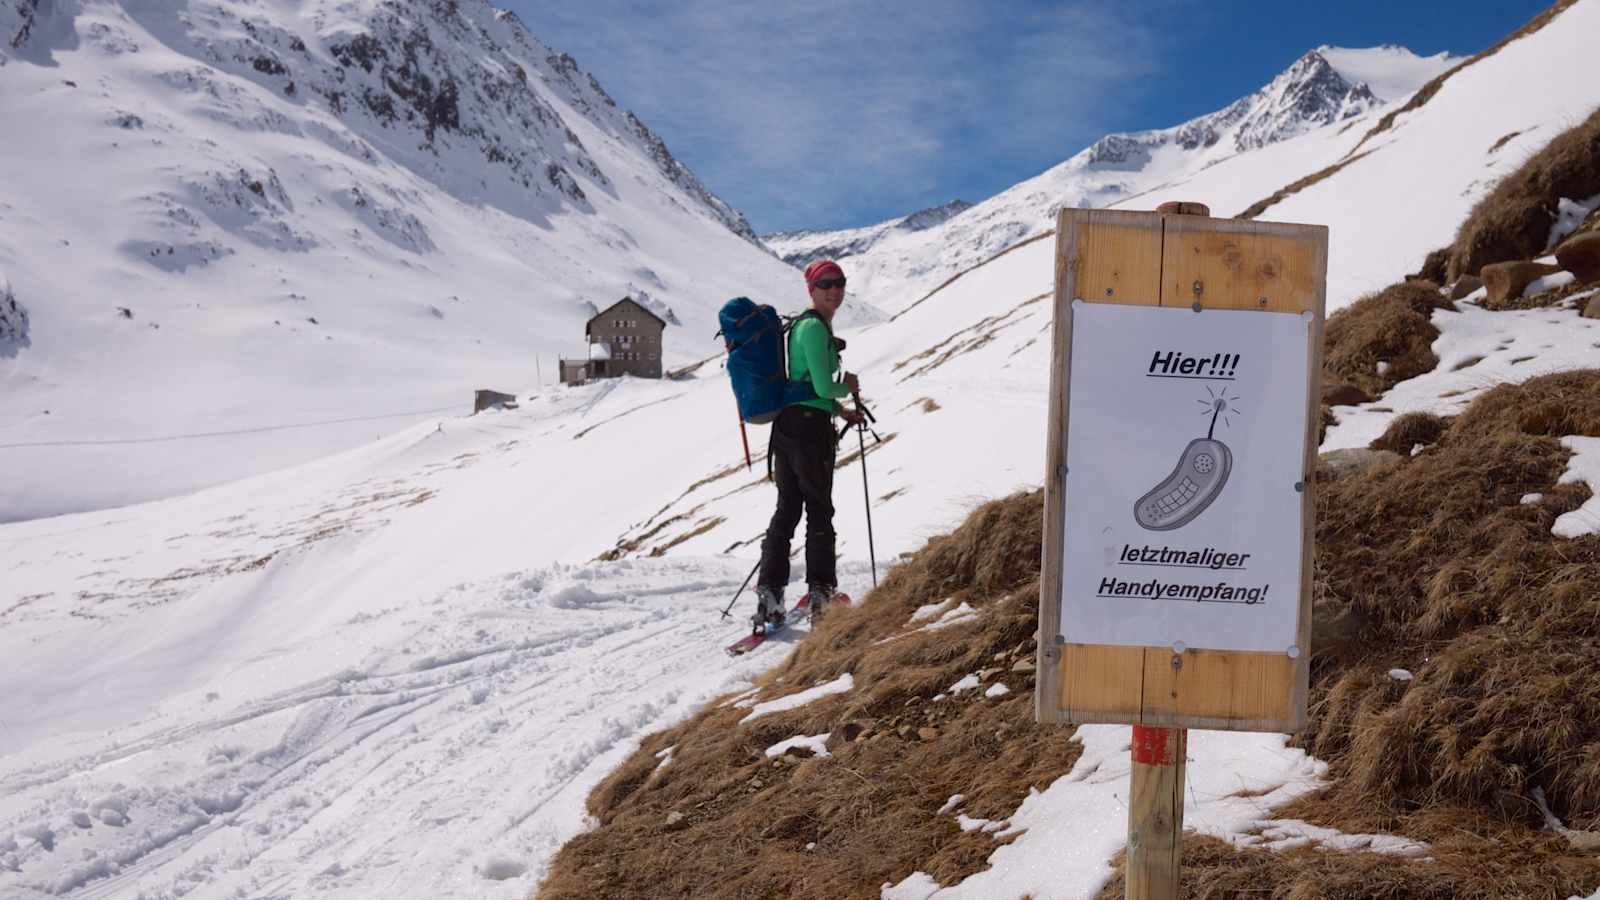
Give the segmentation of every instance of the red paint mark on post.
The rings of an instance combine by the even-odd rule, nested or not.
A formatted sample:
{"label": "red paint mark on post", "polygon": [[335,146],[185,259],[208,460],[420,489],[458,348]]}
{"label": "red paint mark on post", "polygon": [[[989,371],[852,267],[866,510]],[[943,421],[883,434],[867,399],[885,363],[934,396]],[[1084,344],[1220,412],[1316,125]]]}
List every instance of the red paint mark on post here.
{"label": "red paint mark on post", "polygon": [[1139,764],[1163,766],[1174,765],[1186,751],[1186,729],[1172,729],[1133,725],[1132,730],[1132,761]]}

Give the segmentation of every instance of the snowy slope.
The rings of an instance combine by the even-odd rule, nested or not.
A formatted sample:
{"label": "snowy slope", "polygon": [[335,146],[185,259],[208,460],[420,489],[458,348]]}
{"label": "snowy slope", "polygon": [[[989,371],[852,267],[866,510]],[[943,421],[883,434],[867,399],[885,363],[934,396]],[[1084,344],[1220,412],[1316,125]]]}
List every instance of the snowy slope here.
{"label": "snowy slope", "polygon": [[716,350],[714,311],[738,293],[772,297],[793,289],[794,274],[759,245],[744,219],[706,189],[641,121],[623,110],[570,58],[542,45],[513,17],[477,0],[122,3],[111,1],[1,3],[0,160],[6,171],[31,173],[0,186],[0,269],[30,320],[28,343],[0,357],[0,453],[13,477],[0,484],[0,521],[163,496],[351,447],[419,418],[419,412],[467,408],[476,387],[505,389],[554,377],[557,355],[583,356],[583,324],[592,309],[641,290],[676,313],[664,350],[669,367]]}
{"label": "snowy slope", "polygon": [[[1460,60],[1444,53],[1421,58],[1398,46],[1352,49],[1323,46],[1309,52],[1259,90],[1218,111],[1166,129],[1109,135],[1053,168],[980,203],[942,226],[914,233],[889,232],[850,258],[851,293],[892,311],[902,309],[949,277],[1023,240],[1052,228],[1054,211],[1063,206],[1109,206],[1145,196],[1150,190],[1230,159],[1254,159],[1255,152],[1306,133],[1336,134],[1352,122],[1363,122]],[[848,247],[860,242],[852,232],[817,232],[768,244],[785,257],[805,257],[822,247]],[[1286,182],[1256,181],[1257,200]],[[875,233],[885,230],[881,224],[858,232]],[[1317,170],[1303,166],[1291,179]]]}
{"label": "snowy slope", "polygon": [[885,239],[896,234],[922,231],[940,225],[973,205],[956,198],[946,203],[915,212],[889,221],[861,228],[825,231],[806,230],[777,232],[760,236],[762,242],[789,264],[803,270],[812,261],[825,258],[842,259],[865,254]]}

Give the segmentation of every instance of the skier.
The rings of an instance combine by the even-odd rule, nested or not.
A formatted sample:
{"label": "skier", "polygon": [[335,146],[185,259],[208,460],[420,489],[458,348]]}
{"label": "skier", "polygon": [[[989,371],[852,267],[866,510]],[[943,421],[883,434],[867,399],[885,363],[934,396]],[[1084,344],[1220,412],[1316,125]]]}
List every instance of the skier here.
{"label": "skier", "polygon": [[782,625],[785,618],[783,592],[790,575],[789,546],[803,511],[806,519],[805,558],[808,590],[806,601],[814,620],[837,588],[833,508],[831,498],[837,438],[831,418],[837,415],[854,426],[862,414],[845,408],[839,401],[860,391],[859,378],[850,372],[840,373],[839,342],[832,335],[831,323],[844,300],[846,278],[840,266],[830,258],[813,262],[804,274],[812,306],[793,324],[787,343],[788,379],[810,383],[818,398],[787,405],[773,423],[769,453],[772,475],[778,489],[777,504],[764,538],[756,592],[758,607],[754,620],[756,628]]}

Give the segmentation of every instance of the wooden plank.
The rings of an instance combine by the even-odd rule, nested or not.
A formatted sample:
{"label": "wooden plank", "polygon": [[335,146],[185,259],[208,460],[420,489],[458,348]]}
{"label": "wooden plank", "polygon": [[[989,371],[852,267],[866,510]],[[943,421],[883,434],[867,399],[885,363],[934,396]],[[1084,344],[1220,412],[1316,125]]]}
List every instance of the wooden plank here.
{"label": "wooden plank", "polygon": [[1061,590],[1064,519],[1058,512],[1064,508],[1062,471],[1067,402],[1066,381],[1070,366],[1071,302],[1076,286],[1080,218],[1063,209],[1058,216],[1055,283],[1053,306],[1051,365],[1044,491],[1039,613],[1036,652],[1035,720],[1039,722],[1060,722],[1060,679],[1048,677],[1062,657],[1056,638],[1060,629],[1060,609],[1057,600]]}
{"label": "wooden plank", "polygon": [[1180,725],[1184,727],[1219,727],[1209,723],[1232,722],[1235,729],[1258,731],[1291,731],[1297,728],[1292,707],[1295,669],[1299,661],[1281,653],[1189,650],[1180,655],[1150,647],[1146,654],[1142,722],[1154,725]]}
{"label": "wooden plank", "polygon": [[1313,309],[1325,283],[1326,227],[1187,216],[1167,217],[1162,262],[1162,306],[1193,305],[1196,285],[1200,287],[1199,301],[1207,308],[1248,309],[1298,312]]}
{"label": "wooden plank", "polygon": [[1145,648],[1069,643],[1062,647],[1062,659],[1057,675],[1061,720],[1077,723],[1105,722],[1130,723],[1140,722],[1144,704]]}
{"label": "wooden plank", "polygon": [[1132,767],[1130,778],[1129,833],[1125,867],[1125,896],[1130,900],[1172,900],[1179,896],[1180,881],[1187,733],[1181,729],[1135,728],[1133,732]]}
{"label": "wooden plank", "polygon": [[[1072,310],[1071,301],[1156,304],[1160,294],[1161,217],[1146,213],[1100,210],[1062,209],[1058,216],[1051,387],[1045,480],[1044,533],[1040,586],[1040,631],[1035,702],[1037,722],[1074,722],[1072,710],[1115,711],[1125,716],[1137,716],[1140,701],[1138,693],[1144,653],[1140,648],[1098,647],[1086,653],[1081,646],[1059,644],[1062,536],[1065,503],[1063,479],[1069,388]],[[1070,683],[1074,693],[1069,701],[1063,689]]]}

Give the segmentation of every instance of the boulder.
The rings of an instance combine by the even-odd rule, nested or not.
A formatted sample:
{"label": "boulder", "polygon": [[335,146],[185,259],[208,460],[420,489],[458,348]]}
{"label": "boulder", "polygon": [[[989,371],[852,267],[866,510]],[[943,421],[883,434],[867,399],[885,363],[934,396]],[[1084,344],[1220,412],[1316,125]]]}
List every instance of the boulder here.
{"label": "boulder", "polygon": [[1448,295],[1449,299],[1453,301],[1459,300],[1469,295],[1483,286],[1483,280],[1473,275],[1462,275],[1450,288]]}
{"label": "boulder", "polygon": [[1561,268],[1573,274],[1579,283],[1588,283],[1600,281],[1600,231],[1576,235],[1557,248],[1555,255]]}
{"label": "boulder", "polygon": [[1351,604],[1342,603],[1326,597],[1313,603],[1312,618],[1312,651],[1317,654],[1340,653],[1347,650],[1359,648],[1361,641],[1369,634],[1370,622]]}
{"label": "boulder", "polygon": [[1322,386],[1322,404],[1329,406],[1354,405],[1371,402],[1375,399],[1359,388],[1344,382],[1325,382]]}
{"label": "boulder", "polygon": [[1580,314],[1583,318],[1600,319],[1600,295],[1595,295],[1590,297]]}
{"label": "boulder", "polygon": [[1526,261],[1514,261],[1487,265],[1482,268],[1480,275],[1487,290],[1485,306],[1496,306],[1521,297],[1525,289],[1536,279],[1562,270],[1560,266]]}
{"label": "boulder", "polygon": [[1316,472],[1318,478],[1327,479],[1336,478],[1360,473],[1377,466],[1396,462],[1404,458],[1398,453],[1387,450],[1378,450],[1363,448],[1347,448],[1324,453],[1319,456]]}

